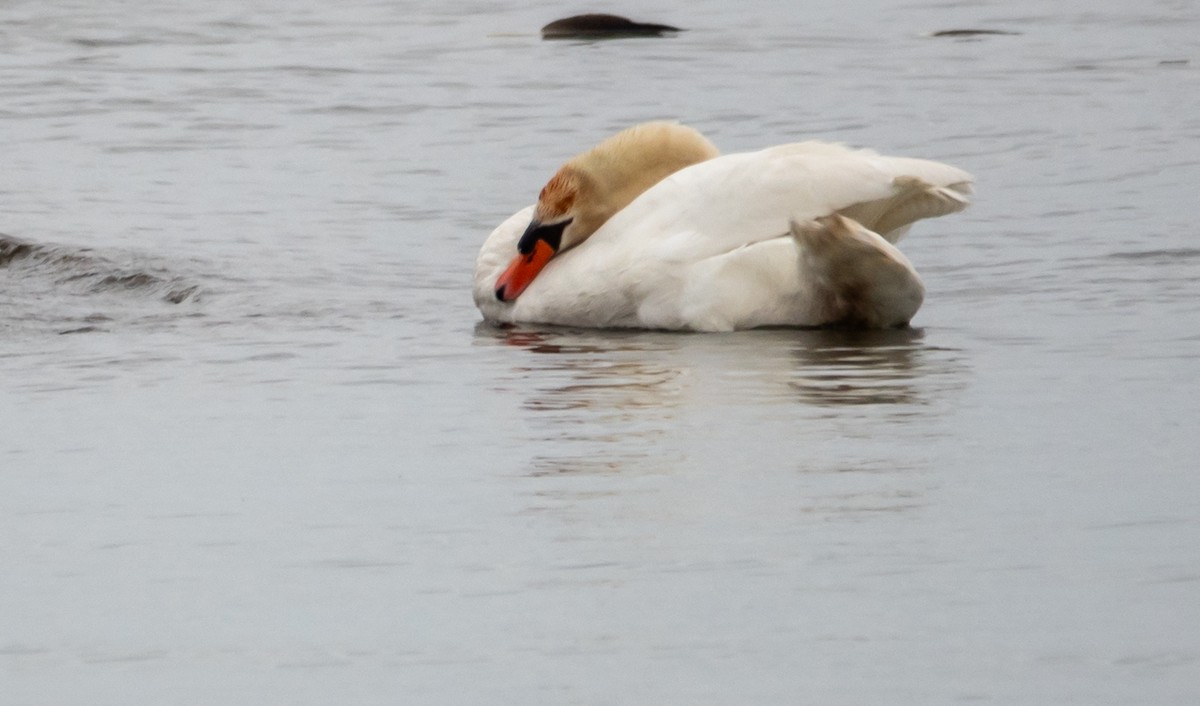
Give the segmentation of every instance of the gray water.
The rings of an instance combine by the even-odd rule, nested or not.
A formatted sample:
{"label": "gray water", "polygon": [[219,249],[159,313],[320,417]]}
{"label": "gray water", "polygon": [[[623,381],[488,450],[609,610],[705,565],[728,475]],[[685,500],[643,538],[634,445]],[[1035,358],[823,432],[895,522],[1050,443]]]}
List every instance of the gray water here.
{"label": "gray water", "polygon": [[[1200,10],[1192,1],[731,3],[708,0],[601,8],[691,29],[673,39],[543,43],[536,28],[573,10],[553,2],[272,3],[4,2],[0,7],[0,466],[0,700],[5,704],[1193,704],[1200,700],[1200,236],[1196,223],[1200,160]],[[951,162],[978,176],[978,202],[964,214],[920,224],[903,244],[929,289],[911,330],[880,333],[772,331],[703,335],[490,327],[479,322],[468,286],[476,250],[493,225],[528,203],[562,160],[630,124],[662,117],[694,124],[727,152],[814,137]],[[954,39],[929,34],[973,27],[1014,33]]]}

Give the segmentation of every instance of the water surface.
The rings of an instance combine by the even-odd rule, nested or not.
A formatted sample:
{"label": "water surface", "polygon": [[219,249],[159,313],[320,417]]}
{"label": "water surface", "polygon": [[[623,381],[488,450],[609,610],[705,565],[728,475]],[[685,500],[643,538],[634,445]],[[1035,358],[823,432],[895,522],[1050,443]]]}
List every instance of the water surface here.
{"label": "water surface", "polygon": [[[1200,538],[1196,374],[1200,367],[1200,254],[1192,205],[1200,178],[1200,14],[1189,2],[940,3],[873,0],[791,9],[772,3],[675,3],[609,10],[689,29],[672,39],[542,43],[536,30],[564,12],[554,3],[342,3],[286,8],[267,3],[7,3],[0,11],[0,202],[0,605],[0,694],[18,704],[233,703],[986,703],[1195,704],[1200,691]],[[663,117],[695,124],[727,152],[814,137],[951,162],[978,176],[978,203],[961,215],[920,224],[901,245],[927,281],[927,301],[910,330],[874,333],[769,330],[718,336],[491,327],[478,321],[468,286],[475,253],[492,226],[528,203],[561,161],[626,125]],[[931,37],[951,29],[995,29],[1013,34]]]}

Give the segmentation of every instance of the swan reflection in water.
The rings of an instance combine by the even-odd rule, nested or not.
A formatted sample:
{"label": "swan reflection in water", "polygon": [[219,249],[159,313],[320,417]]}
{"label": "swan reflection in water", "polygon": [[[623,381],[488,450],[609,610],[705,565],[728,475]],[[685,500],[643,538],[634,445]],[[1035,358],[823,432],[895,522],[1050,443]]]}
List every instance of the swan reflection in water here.
{"label": "swan reflection in water", "polygon": [[553,443],[554,456],[538,456],[535,473],[612,472],[634,465],[643,468],[673,468],[686,461],[686,444],[679,444],[680,431],[704,434],[698,426],[720,419],[752,428],[763,416],[827,418],[868,413],[881,423],[938,417],[965,384],[967,367],[956,350],[929,346],[921,329],[866,331],[778,329],[724,335],[554,328],[501,328],[481,323],[476,332],[477,344],[513,347],[526,354],[512,358],[510,372],[499,383],[503,391],[520,390],[535,444]]}
{"label": "swan reflection in water", "polygon": [[886,330],[772,329],[725,335],[665,333],[640,331],[505,327],[481,323],[476,330],[477,341],[498,343],[552,358],[523,359],[512,371],[542,380],[570,380],[570,384],[540,388],[524,402],[527,409],[672,407],[680,403],[680,386],[668,383],[681,377],[696,378],[689,386],[705,381],[743,380],[748,383],[740,392],[745,395],[760,395],[759,402],[774,403],[783,398],[819,406],[872,405],[928,405],[964,387],[966,366],[956,349],[928,345],[923,329],[907,328]]}
{"label": "swan reflection in water", "polygon": [[788,386],[805,401],[813,405],[833,407],[848,405],[902,405],[925,406],[945,397],[946,393],[961,389],[965,367],[954,350],[929,346],[924,342],[924,330],[903,327],[899,329],[868,331],[812,330],[802,332],[792,349],[797,365]]}
{"label": "swan reflection in water", "polygon": [[531,442],[543,445],[553,443],[554,455],[533,458],[533,475],[615,472],[632,465],[647,469],[676,466],[683,460],[677,455],[657,453],[656,442],[677,424],[677,408],[686,401],[684,371],[671,361],[673,335],[622,331],[588,332],[494,327],[485,323],[477,328],[477,342],[517,348],[528,354],[518,357],[500,386],[505,390],[520,389],[524,395],[520,407],[530,414]]}

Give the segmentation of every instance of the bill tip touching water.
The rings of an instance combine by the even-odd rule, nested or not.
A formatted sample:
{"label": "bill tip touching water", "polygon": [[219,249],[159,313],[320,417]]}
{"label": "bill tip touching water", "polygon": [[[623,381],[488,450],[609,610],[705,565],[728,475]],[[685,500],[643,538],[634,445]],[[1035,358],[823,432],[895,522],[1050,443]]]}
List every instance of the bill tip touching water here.
{"label": "bill tip touching water", "polygon": [[924,300],[924,285],[913,266],[895,244],[917,220],[958,212],[968,206],[972,177],[961,169],[929,160],[883,156],[871,151],[814,141],[781,145],[754,152],[724,155],[697,130],[673,123],[655,122],[630,127],[566,162],[542,189],[536,204],[519,211],[494,230],[482,247],[475,266],[474,297],[483,316],[491,322],[705,331],[726,331],[769,326],[887,328],[907,325]]}

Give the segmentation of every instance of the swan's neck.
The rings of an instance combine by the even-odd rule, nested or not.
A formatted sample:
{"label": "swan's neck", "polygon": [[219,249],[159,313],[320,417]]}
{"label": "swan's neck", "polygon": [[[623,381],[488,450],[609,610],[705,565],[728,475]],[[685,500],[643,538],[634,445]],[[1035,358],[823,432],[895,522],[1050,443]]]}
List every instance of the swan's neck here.
{"label": "swan's neck", "polygon": [[[550,182],[539,201],[539,210],[548,215],[559,209],[566,194],[570,194],[577,233],[587,237],[641,194],[664,178],[683,168],[717,156],[719,152],[710,142],[694,129],[671,123],[648,123],[625,130],[569,161]],[[557,181],[562,188],[550,189]]]}

